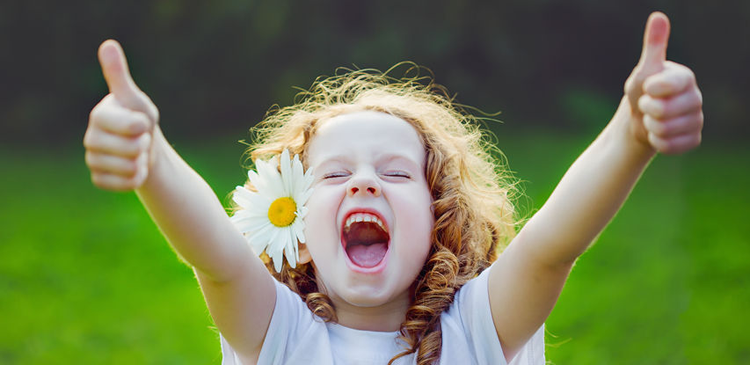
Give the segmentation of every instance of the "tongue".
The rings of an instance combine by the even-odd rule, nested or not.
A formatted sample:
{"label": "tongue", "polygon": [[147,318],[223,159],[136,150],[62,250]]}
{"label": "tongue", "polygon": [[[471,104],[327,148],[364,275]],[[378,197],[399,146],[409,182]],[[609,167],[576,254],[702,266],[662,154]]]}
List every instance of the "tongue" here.
{"label": "tongue", "polygon": [[375,243],[370,245],[357,245],[350,247],[347,251],[349,257],[353,263],[361,267],[369,268],[375,266],[380,263],[385,256],[387,249],[387,243]]}

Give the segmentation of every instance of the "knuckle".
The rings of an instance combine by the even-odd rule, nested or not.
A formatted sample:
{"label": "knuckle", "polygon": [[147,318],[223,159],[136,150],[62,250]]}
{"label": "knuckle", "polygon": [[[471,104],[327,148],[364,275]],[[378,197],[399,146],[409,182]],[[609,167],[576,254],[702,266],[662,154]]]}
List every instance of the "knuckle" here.
{"label": "knuckle", "polygon": [[120,177],[113,175],[105,173],[98,173],[92,173],[91,178],[93,184],[97,187],[101,189],[113,191],[126,191],[134,189],[133,183],[133,179],[124,179]]}
{"label": "knuckle", "polygon": [[651,132],[649,132],[648,137],[648,139],[650,143],[657,151],[662,152],[664,151],[666,146],[663,140]]}
{"label": "knuckle", "polygon": [[136,189],[142,185],[144,179],[136,174],[127,181],[127,189],[130,190]]}
{"label": "knuckle", "polygon": [[135,134],[143,133],[148,130],[150,123],[149,119],[147,115],[141,112],[134,112],[131,119],[127,125],[127,129],[130,133]]}
{"label": "knuckle", "polygon": [[138,147],[139,151],[144,152],[149,150],[151,145],[152,138],[150,134],[146,133],[139,137],[138,142]]}
{"label": "knuckle", "polygon": [[629,93],[633,88],[634,80],[634,76],[632,75],[626,79],[624,86],[624,89],[625,93]]}
{"label": "knuckle", "polygon": [[107,185],[105,175],[102,174],[97,172],[92,172],[91,177],[92,182],[95,186],[100,188],[105,189],[109,186]]}
{"label": "knuckle", "polygon": [[120,178],[117,183],[117,190],[120,191],[127,191],[132,190],[138,187],[136,183],[136,177],[135,176],[132,176],[128,177]]}
{"label": "knuckle", "polygon": [[691,93],[690,100],[693,105],[698,108],[701,108],[703,103],[702,96],[701,92],[697,90],[693,93]]}
{"label": "knuckle", "polygon": [[669,123],[661,122],[655,122],[653,125],[652,130],[651,130],[656,136],[661,137],[665,137],[669,136],[671,132],[671,128],[669,127]]}
{"label": "knuckle", "polygon": [[144,105],[144,109],[146,114],[150,121],[153,121],[154,123],[158,123],[159,117],[159,111],[157,107],[148,95],[139,89],[139,94]]}
{"label": "knuckle", "polygon": [[91,142],[91,132],[88,128],[84,135],[83,140],[82,142],[84,147],[88,150],[90,148]]}
{"label": "knuckle", "polygon": [[648,109],[648,105],[650,98],[651,100],[650,96],[643,94],[638,100],[638,106],[641,111],[646,112]]}
{"label": "knuckle", "polygon": [[95,149],[99,144],[100,135],[99,130],[95,128],[90,126],[86,131],[84,135],[83,142],[84,147],[88,150],[91,149]]}
{"label": "knuckle", "polygon": [[94,154],[92,152],[88,151],[85,154],[85,161],[88,167],[90,168],[94,167],[96,162],[96,158]]}
{"label": "knuckle", "polygon": [[127,162],[123,164],[123,173],[127,176],[131,176],[131,177],[136,175],[138,170],[138,164],[134,161],[127,161]]}
{"label": "knuckle", "polygon": [[100,104],[93,108],[89,114],[89,123],[95,123],[103,117],[103,106]]}

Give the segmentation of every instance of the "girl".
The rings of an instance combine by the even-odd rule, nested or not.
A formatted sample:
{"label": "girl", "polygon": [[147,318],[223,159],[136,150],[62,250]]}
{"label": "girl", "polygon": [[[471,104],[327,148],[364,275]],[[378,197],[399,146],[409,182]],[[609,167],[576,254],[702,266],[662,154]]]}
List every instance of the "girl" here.
{"label": "girl", "polygon": [[236,211],[230,219],[208,185],[177,155],[160,132],[158,109],[131,79],[121,47],[114,41],[103,42],[98,54],[110,92],[92,111],[84,141],[93,183],[104,190],[134,190],[177,253],[193,267],[215,324],[220,329],[224,364],[434,364],[544,364],[543,326],[575,261],[617,212],[645,167],[657,152],[681,153],[699,145],[703,120],[701,95],[690,69],[665,60],[669,26],[667,16],[656,12],[648,19],[641,58],[625,85],[625,95],[609,125],[571,167],[549,199],[516,236],[511,183],[491,157],[472,118],[435,91],[436,85],[421,86],[416,80],[393,80],[385,74],[359,71],[316,82],[300,104],[271,113],[261,125],[255,145],[249,148],[258,172],[250,171],[248,184],[235,190]]}

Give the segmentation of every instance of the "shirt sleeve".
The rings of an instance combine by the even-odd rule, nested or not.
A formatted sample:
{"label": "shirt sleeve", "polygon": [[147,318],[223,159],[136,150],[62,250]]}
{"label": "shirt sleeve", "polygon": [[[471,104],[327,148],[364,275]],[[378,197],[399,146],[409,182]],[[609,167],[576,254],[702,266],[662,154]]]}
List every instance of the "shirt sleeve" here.
{"label": "shirt sleeve", "polygon": [[[456,294],[451,311],[455,311],[452,316],[458,316],[470,350],[474,355],[475,361],[479,364],[506,364],[502,348],[495,329],[489,301],[489,268],[481,273],[478,277],[465,284]],[[544,325],[542,325],[508,365],[545,365],[544,346]]]}
{"label": "shirt sleeve", "polygon": [[[276,291],[276,301],[270,324],[266,334],[258,360],[259,364],[279,365],[291,363],[295,363],[296,359],[305,353],[304,347],[299,345],[310,341],[299,341],[300,337],[308,336],[311,331],[320,330],[319,326],[326,326],[320,321],[316,321],[301,298],[280,282],[274,280]],[[238,356],[231,346],[221,335],[222,365],[242,365]],[[298,345],[291,347],[292,343]]]}

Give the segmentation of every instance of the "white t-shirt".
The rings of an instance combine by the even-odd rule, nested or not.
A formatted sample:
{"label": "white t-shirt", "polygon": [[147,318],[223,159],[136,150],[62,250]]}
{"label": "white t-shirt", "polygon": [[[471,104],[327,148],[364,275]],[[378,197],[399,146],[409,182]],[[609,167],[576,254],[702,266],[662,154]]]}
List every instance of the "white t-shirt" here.
{"label": "white t-shirt", "polygon": [[[324,322],[313,314],[299,296],[283,284],[276,282],[277,299],[272,317],[259,357],[258,364],[267,365],[306,364],[363,365],[385,365],[394,356],[404,350],[397,341],[398,332],[376,332],[351,329],[337,324]],[[457,291],[454,301],[446,312],[441,314],[442,344],[440,364],[473,364],[484,365],[507,364],[494,327],[489,304],[488,283],[488,269]],[[514,358],[510,365],[545,365],[543,325]],[[225,339],[221,337],[223,360],[222,365],[242,365],[234,351]],[[416,356],[412,354],[398,359],[396,365],[416,364]]]}

